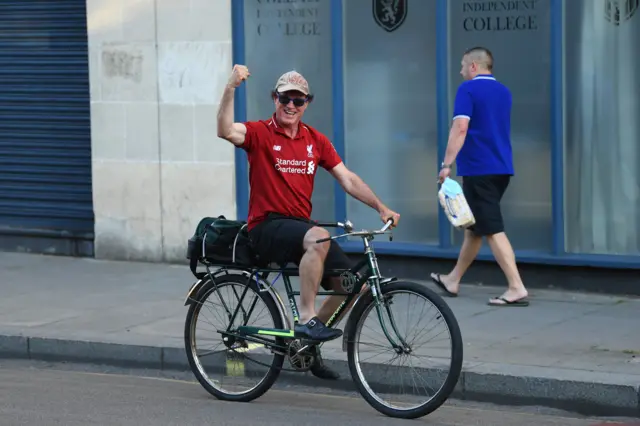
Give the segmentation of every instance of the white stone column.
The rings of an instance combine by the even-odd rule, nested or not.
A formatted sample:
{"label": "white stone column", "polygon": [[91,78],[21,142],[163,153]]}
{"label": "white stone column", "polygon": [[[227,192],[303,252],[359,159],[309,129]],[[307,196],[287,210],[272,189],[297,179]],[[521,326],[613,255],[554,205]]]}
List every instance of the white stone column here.
{"label": "white stone column", "polygon": [[235,218],[235,186],[233,146],[216,138],[216,111],[223,86],[231,69],[231,1],[180,0],[87,0],[90,56],[91,104],[94,208],[96,217],[95,232],[95,252],[97,258],[161,261],[184,261],[187,240],[202,217],[222,214]]}

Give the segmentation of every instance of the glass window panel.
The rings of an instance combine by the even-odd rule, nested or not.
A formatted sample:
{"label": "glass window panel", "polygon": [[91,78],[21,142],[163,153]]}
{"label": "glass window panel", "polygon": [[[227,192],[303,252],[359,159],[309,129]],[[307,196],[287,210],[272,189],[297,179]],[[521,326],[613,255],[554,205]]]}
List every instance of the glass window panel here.
{"label": "glass window panel", "polygon": [[[344,11],[345,87],[345,145],[347,166],[359,175],[388,206],[401,214],[403,223],[394,233],[394,241],[438,244],[437,216],[438,212],[436,175],[437,169],[436,80],[436,1],[410,1],[406,18],[399,27],[389,32],[376,23],[371,0],[349,0],[343,2]],[[347,201],[348,218],[359,228],[380,227],[380,221],[376,213],[369,207],[348,196]]]}
{"label": "glass window panel", "polygon": [[[331,41],[330,0],[319,0],[312,2],[271,2],[256,0],[245,0],[244,6],[245,20],[245,52],[246,60],[251,76],[247,83],[247,116],[249,120],[267,119],[274,113],[274,105],[270,98],[270,93],[280,75],[287,71],[294,69],[303,74],[308,81],[315,98],[306,111],[302,120],[322,132],[331,140],[333,139],[333,121]],[[314,219],[327,221],[334,220],[334,178],[320,167],[317,173],[312,201],[313,209],[312,215]]]}
{"label": "glass window panel", "polygon": [[[449,2],[450,56],[450,112],[457,88],[462,80],[460,74],[460,61],[465,50],[478,45],[489,48],[494,56],[494,76],[510,88],[513,97],[512,120],[512,140],[515,174],[502,201],[502,209],[507,233],[515,249],[536,249],[549,251],[552,247],[551,175],[550,150],[551,146],[550,117],[550,0],[530,0],[502,2],[468,0]],[[461,245],[463,233],[453,231],[455,245]]]}
{"label": "glass window panel", "polygon": [[640,65],[640,12],[637,1],[567,0],[565,4],[565,110],[565,219],[567,251],[577,253],[622,254],[640,254],[640,84],[637,78]]}

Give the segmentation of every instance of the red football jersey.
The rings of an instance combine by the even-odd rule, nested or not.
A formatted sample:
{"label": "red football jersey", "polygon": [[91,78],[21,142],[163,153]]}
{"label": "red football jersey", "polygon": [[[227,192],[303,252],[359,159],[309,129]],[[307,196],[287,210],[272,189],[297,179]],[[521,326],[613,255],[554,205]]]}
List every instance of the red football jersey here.
{"label": "red football jersey", "polygon": [[248,219],[248,229],[252,229],[271,212],[297,217],[309,219],[312,211],[311,197],[313,192],[315,177],[318,165],[329,171],[342,162],[334,147],[327,137],[310,126],[300,122],[298,133],[294,139],[289,138],[273,117],[271,119],[243,123],[248,128],[242,148],[247,152],[249,163],[249,173],[250,193]]}

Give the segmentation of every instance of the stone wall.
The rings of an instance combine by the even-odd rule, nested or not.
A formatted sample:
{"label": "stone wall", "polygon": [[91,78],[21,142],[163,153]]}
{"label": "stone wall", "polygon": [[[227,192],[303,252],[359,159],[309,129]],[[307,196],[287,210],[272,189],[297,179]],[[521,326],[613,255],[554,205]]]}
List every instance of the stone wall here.
{"label": "stone wall", "polygon": [[95,216],[95,258],[159,261],[184,261],[186,242],[201,217],[222,214],[235,218],[234,147],[216,137],[216,112],[220,96],[231,69],[231,0],[87,0],[90,63],[93,188]]}

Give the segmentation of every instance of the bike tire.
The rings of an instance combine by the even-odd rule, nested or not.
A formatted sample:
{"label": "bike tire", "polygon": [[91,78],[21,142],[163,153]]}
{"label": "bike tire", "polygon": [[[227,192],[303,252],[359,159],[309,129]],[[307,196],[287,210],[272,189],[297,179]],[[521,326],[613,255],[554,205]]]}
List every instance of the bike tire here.
{"label": "bike tire", "polygon": [[[359,339],[358,332],[358,325],[369,306],[374,303],[373,297],[370,291],[363,295],[362,303],[358,303],[352,314],[355,320],[350,322],[346,331],[348,338],[347,349],[348,363],[351,376],[360,394],[371,406],[379,412],[390,417],[408,419],[414,419],[428,415],[443,405],[453,392],[461,375],[464,349],[459,324],[454,314],[443,298],[433,291],[421,284],[408,281],[396,281],[382,286],[382,294],[384,295],[390,292],[406,291],[419,294],[429,300],[441,313],[450,333],[452,343],[451,358],[451,368],[443,385],[429,401],[413,409],[407,410],[394,409],[383,404],[368,390],[368,386],[359,375],[356,363],[356,343]],[[383,335],[382,339],[387,340]]]}
{"label": "bike tire", "polygon": [[[247,284],[247,277],[240,274],[228,274],[214,278],[214,283],[210,280],[205,283],[199,293],[199,299],[194,301],[190,306],[186,317],[184,334],[186,354],[192,372],[204,389],[219,400],[239,402],[249,402],[258,398],[271,388],[279,376],[284,360],[284,355],[274,353],[274,358],[265,377],[257,386],[242,394],[233,394],[221,391],[210,384],[205,375],[200,369],[194,355],[195,351],[193,337],[195,329],[195,321],[203,304],[216,290],[216,285],[232,283],[244,286],[248,285],[264,302],[274,322],[275,328],[283,328],[283,322],[276,303],[268,292],[260,292],[257,283],[252,278]],[[284,345],[283,338],[275,338],[277,344]]]}

